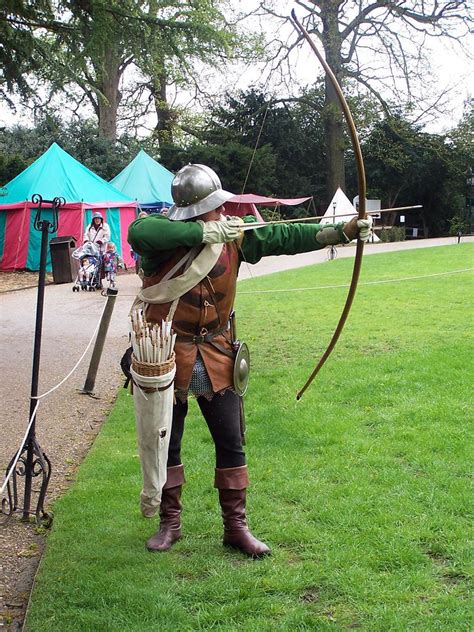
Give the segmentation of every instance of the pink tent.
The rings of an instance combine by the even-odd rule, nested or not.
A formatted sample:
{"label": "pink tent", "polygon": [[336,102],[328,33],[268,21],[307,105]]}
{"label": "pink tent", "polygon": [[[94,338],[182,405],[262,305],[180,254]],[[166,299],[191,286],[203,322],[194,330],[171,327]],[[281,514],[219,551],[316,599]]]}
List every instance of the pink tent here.
{"label": "pink tent", "polygon": [[[59,211],[57,232],[48,237],[73,236],[78,244],[81,244],[86,227],[90,224],[93,212],[100,211],[110,228],[112,241],[116,244],[117,250],[127,265],[133,265],[127,238],[127,230],[130,223],[137,217],[137,202],[111,185],[80,163],[54,143],[47,151],[2,189],[3,194],[0,198],[0,270],[39,269],[41,234],[33,228],[37,205],[32,202],[32,195],[38,193],[46,200],[50,200],[57,196],[65,198],[65,203]],[[51,269],[50,254],[48,249],[47,269]]]}
{"label": "pink tent", "polygon": [[235,196],[225,203],[225,208],[229,215],[242,217],[246,215],[253,215],[257,217],[258,221],[263,221],[261,214],[257,211],[256,205],[269,207],[288,206],[294,206],[303,204],[312,199],[311,197],[295,198],[290,199],[267,197],[249,193]]}

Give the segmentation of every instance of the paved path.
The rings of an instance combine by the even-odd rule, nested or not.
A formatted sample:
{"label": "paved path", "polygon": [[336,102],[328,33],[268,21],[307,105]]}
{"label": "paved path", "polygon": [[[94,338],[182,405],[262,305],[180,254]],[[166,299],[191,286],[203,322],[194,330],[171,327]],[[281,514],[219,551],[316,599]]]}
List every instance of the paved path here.
{"label": "paved path", "polygon": [[[119,365],[120,357],[128,345],[127,314],[140,282],[136,274],[125,274],[118,277],[119,291],[96,383],[96,393],[100,399],[92,399],[77,392],[83,387],[91,351],[79,368],[66,383],[41,403],[37,418],[37,435],[41,445],[51,460],[53,470],[48,495],[49,501],[61,493],[89,448],[114,400],[121,381]],[[28,419],[36,302],[36,289],[27,289],[0,295],[0,395],[2,404],[0,424],[0,456],[1,482],[8,463],[20,445]],[[54,386],[69,372],[83,352],[93,333],[106,300],[99,293],[71,292],[72,284],[46,286],[39,390],[40,394]],[[17,622],[21,620],[43,543],[31,527],[14,519],[0,531],[0,557],[2,568],[0,576],[0,613],[7,611]],[[242,265],[240,278],[243,279],[327,261],[327,251],[292,256],[269,257],[255,265]],[[388,243],[368,244],[365,253],[369,255],[387,251],[455,244],[455,238]],[[22,557],[22,551],[35,539],[38,545],[38,557]],[[338,247],[338,257],[354,257],[354,247]]]}

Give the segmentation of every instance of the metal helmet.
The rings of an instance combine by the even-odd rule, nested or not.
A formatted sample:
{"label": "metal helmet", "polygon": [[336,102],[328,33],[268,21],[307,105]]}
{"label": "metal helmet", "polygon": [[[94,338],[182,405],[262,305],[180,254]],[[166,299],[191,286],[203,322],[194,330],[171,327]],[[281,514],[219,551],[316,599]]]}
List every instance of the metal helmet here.
{"label": "metal helmet", "polygon": [[188,220],[216,209],[235,195],[223,189],[219,178],[211,168],[201,164],[189,164],[181,169],[176,175],[172,182],[172,195],[174,203],[168,213],[168,218],[174,220]]}

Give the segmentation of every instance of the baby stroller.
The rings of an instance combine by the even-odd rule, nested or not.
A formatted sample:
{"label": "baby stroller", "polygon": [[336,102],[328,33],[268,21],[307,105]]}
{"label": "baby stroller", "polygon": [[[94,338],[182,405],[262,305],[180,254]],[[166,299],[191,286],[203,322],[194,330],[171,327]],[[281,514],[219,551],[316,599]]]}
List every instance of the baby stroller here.
{"label": "baby stroller", "polygon": [[72,253],[72,257],[80,262],[80,267],[74,284],[72,289],[74,293],[81,290],[94,291],[102,288],[101,278],[102,262],[102,257],[98,246],[91,242],[86,242]]}

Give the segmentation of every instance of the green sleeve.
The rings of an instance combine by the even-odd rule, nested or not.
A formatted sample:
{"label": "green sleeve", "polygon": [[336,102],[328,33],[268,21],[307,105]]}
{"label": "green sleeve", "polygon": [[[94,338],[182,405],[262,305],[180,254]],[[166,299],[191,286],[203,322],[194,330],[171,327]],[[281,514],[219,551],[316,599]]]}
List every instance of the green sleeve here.
{"label": "green sleeve", "polygon": [[128,241],[134,251],[142,257],[141,265],[146,275],[150,274],[157,270],[161,262],[169,258],[173,250],[180,246],[191,247],[198,245],[202,242],[203,233],[201,225],[195,222],[173,221],[162,215],[152,215],[135,220],[129,227],[128,234]]}
{"label": "green sleeve", "polygon": [[[242,253],[241,258],[249,263],[256,263],[263,257],[271,255],[290,255],[318,250],[325,247],[315,240],[317,233],[324,228],[331,227],[336,228],[340,234],[340,243],[348,242],[343,233],[344,221],[337,224],[316,224],[310,223],[276,224],[263,227],[258,229],[245,231],[241,249]],[[244,221],[248,223],[255,220],[247,216]]]}

